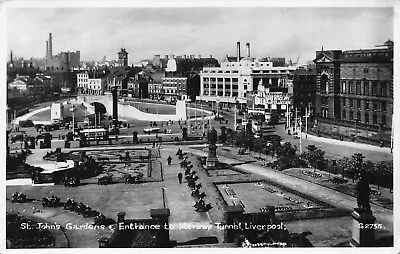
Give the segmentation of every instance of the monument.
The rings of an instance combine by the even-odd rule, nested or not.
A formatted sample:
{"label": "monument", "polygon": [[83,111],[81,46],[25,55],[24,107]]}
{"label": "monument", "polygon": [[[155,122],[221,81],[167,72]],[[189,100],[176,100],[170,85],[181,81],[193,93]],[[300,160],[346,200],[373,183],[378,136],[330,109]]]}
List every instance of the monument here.
{"label": "monument", "polygon": [[369,201],[370,190],[369,185],[369,176],[365,173],[358,182],[356,186],[357,202],[357,208],[355,208],[352,214],[353,221],[352,238],[350,242],[351,246],[356,247],[369,247],[373,246],[375,241],[375,237],[374,224],[376,219],[373,215],[371,209]]}
{"label": "monument", "polygon": [[208,149],[209,149],[207,158],[206,163],[206,167],[209,168],[215,168],[217,163],[218,163],[218,159],[216,155],[216,144],[218,136],[217,137],[217,132],[213,127],[208,133],[208,137],[207,135],[208,141],[208,145],[209,143]]}
{"label": "monument", "polygon": [[63,121],[64,119],[64,107],[62,103],[52,103],[51,108],[51,122],[54,123],[59,123]]}
{"label": "monument", "polygon": [[118,115],[118,96],[117,91],[118,87],[116,86],[115,85],[112,89],[112,93],[113,107],[113,112],[112,123],[113,133],[118,133],[119,124]]}

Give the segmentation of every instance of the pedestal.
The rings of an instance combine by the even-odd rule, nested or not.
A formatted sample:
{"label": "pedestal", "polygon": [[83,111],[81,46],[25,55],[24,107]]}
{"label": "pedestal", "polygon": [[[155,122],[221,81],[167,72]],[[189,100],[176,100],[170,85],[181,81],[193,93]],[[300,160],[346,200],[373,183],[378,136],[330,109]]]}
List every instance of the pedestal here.
{"label": "pedestal", "polygon": [[208,154],[206,162],[206,167],[209,168],[215,168],[217,163],[218,163],[218,159],[216,155],[216,150],[217,148],[215,144],[210,144],[208,148],[209,148]]}
{"label": "pedestal", "polygon": [[376,218],[372,215],[372,211],[368,211],[362,210],[356,208],[351,215],[353,219],[352,238],[350,242],[351,246],[356,247],[370,247],[374,245],[375,240],[375,236],[374,225]]}

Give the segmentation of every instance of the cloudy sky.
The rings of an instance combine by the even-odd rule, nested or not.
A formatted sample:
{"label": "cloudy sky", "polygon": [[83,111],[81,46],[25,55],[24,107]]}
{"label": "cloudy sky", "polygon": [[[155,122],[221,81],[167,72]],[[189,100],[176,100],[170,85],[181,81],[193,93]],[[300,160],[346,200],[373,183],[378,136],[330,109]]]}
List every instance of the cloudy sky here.
{"label": "cloudy sky", "polygon": [[320,50],[322,45],[326,49],[348,49],[369,48],[383,43],[389,38],[393,39],[393,8],[285,8],[269,7],[247,8],[234,7],[236,8],[50,8],[36,9],[9,8],[7,14],[7,46],[8,52],[12,49],[16,57],[45,57],[45,47],[49,32],[53,33],[53,54],[63,51],[81,50],[81,60],[100,60],[104,55],[108,59],[115,59],[120,48],[125,47],[129,53],[129,62],[134,63],[146,58],[150,59],[156,54],[173,54],[177,55],[190,54],[206,56],[212,55],[220,60],[226,55],[236,55],[236,41],[242,42],[242,55],[245,55],[245,42],[251,42],[251,53],[253,57],[280,56],[295,60],[300,56],[300,64],[314,58],[316,50]]}

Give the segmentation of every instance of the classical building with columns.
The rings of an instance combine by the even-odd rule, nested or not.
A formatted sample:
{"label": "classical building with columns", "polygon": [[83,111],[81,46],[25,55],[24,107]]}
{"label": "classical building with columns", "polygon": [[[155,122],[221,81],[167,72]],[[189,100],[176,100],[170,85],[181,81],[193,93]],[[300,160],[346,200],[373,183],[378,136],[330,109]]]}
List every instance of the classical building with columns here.
{"label": "classical building with columns", "polygon": [[389,40],[383,45],[369,49],[349,50],[345,51],[337,50],[325,50],[317,51],[315,60],[317,75],[316,110],[319,121],[349,124],[353,123],[356,126],[368,129],[390,129],[392,125],[393,103],[393,41]]}
{"label": "classical building with columns", "polygon": [[221,63],[221,67],[204,67],[200,74],[200,96],[195,97],[198,100],[226,103],[235,103],[236,99],[240,103],[246,104],[247,100],[247,95],[257,91],[259,84],[266,88],[287,88],[292,86],[291,73],[297,69],[293,66],[283,66],[275,67],[273,63],[262,59],[252,58],[250,55],[250,44],[246,43],[247,52],[246,57],[241,57],[240,52],[240,42],[237,43],[237,55],[236,60],[232,57],[226,57],[225,61]]}

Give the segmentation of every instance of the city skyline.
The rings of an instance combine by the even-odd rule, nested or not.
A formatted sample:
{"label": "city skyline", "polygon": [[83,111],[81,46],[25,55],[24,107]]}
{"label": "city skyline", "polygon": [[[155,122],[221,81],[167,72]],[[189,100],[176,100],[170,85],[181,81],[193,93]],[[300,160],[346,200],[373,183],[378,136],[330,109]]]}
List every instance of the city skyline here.
{"label": "city skyline", "polygon": [[322,49],[346,49],[369,48],[382,44],[389,39],[393,40],[393,8],[297,8],[266,7],[254,8],[243,8],[236,7],[232,8],[100,8],[56,8],[36,9],[9,8],[7,19],[7,51],[13,50],[14,56],[27,58],[44,58],[46,41],[49,33],[53,33],[53,55],[63,51],[81,50],[81,61],[101,60],[105,55],[108,60],[116,59],[118,50],[123,47],[129,52],[129,64],[136,63],[143,59],[148,59],[157,54],[163,56],[167,54],[184,55],[184,54],[207,57],[211,55],[220,61],[227,55],[236,56],[236,42],[241,41],[241,53],[245,56],[245,43],[251,43],[251,53],[252,57],[281,56],[294,61],[300,56],[299,64],[315,59],[315,51]]}

